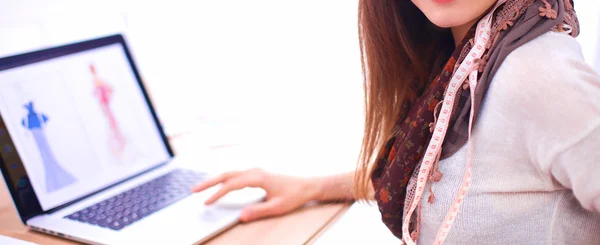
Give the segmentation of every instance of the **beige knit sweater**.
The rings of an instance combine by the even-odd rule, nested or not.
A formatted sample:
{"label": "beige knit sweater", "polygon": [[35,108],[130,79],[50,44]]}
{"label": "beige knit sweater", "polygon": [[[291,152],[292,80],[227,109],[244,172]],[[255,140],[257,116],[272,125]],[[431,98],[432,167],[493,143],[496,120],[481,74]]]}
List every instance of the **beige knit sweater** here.
{"label": "beige knit sweater", "polygon": [[[506,59],[493,79],[483,103],[480,116],[473,132],[473,183],[452,230],[445,244],[600,244],[600,77],[584,62],[578,41],[565,34],[550,32],[535,39],[514,51]],[[440,171],[445,175],[440,183],[432,183],[436,199],[433,204],[427,203],[428,192],[424,195],[422,206],[421,234],[417,244],[432,244],[441,223],[461,184],[466,164],[467,145],[451,157],[440,162]]]}

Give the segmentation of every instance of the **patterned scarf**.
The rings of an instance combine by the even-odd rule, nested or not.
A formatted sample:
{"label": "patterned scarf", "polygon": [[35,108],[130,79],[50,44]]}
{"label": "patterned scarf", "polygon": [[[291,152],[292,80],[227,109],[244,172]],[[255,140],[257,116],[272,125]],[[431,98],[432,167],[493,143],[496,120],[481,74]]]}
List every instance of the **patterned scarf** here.
{"label": "patterned scarf", "polygon": [[[407,192],[407,186],[414,170],[419,164],[429,143],[444,94],[452,76],[458,66],[472,48],[475,31],[474,26],[458,45],[439,74],[430,83],[420,95],[414,92],[405,99],[400,119],[395,129],[395,136],[388,140],[380,153],[371,177],[375,191],[375,195],[383,221],[395,236],[402,239],[402,224],[405,202],[412,199],[411,192]],[[495,73],[508,54],[525,43],[549,31],[567,32],[574,37],[579,34],[579,25],[574,10],[572,0],[509,0],[494,13],[492,40],[488,44],[483,57],[479,61],[480,74],[475,92],[474,116],[476,120],[479,110],[479,106]],[[457,107],[451,118],[450,126],[447,133],[440,158],[444,159],[455,153],[467,142],[469,117],[471,108],[469,86],[465,85],[459,99],[455,102]],[[436,162],[429,179],[436,182],[441,180],[443,174],[438,171]],[[430,194],[428,202],[433,203],[433,193]]]}

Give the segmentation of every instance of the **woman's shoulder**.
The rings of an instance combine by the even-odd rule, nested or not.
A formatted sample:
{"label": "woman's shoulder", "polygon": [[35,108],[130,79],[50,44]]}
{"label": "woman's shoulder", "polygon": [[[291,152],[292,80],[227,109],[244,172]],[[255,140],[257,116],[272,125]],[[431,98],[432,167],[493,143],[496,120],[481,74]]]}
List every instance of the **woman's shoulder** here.
{"label": "woman's shoulder", "polygon": [[517,72],[522,71],[531,74],[531,78],[544,77],[544,75],[557,74],[569,75],[570,71],[584,70],[593,71],[585,62],[579,42],[574,38],[567,34],[550,31],[526,43],[514,50],[507,56],[498,72],[509,71]]}
{"label": "woman's shoulder", "polygon": [[515,120],[533,125],[536,130],[540,130],[540,137],[546,137],[553,131],[557,138],[565,138],[569,135],[576,135],[579,130],[589,130],[600,122],[600,77],[584,60],[578,41],[566,34],[550,32],[536,38],[516,49],[504,60],[491,82],[488,92],[488,102],[503,110],[506,115],[514,115]]}
{"label": "woman's shoulder", "polygon": [[551,65],[548,60],[537,60],[540,58],[549,58],[554,61],[557,61],[561,59],[573,59],[584,60],[579,42],[573,37],[566,33],[562,33],[550,31],[537,37],[519,47],[509,54],[506,60],[511,61],[519,60],[524,61],[534,61],[538,64],[542,64]]}
{"label": "woman's shoulder", "polygon": [[586,63],[583,56],[579,42],[574,38],[564,33],[548,32],[528,42],[511,52],[503,62],[493,79],[496,86],[508,86],[511,90],[515,89],[536,94],[550,90],[565,92],[572,92],[572,96],[582,96],[587,97],[592,94],[595,98],[600,98],[600,78],[593,68]]}

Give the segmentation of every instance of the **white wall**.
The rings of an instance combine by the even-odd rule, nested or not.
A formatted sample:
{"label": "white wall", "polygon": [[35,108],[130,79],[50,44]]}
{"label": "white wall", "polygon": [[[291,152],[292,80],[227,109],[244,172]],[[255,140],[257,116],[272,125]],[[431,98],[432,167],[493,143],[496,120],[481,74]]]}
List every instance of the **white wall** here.
{"label": "white wall", "polygon": [[581,31],[580,36],[576,39],[581,43],[584,56],[587,62],[594,67],[596,71],[600,71],[600,14],[600,1],[592,0],[575,0],[574,3],[575,9],[578,15]]}
{"label": "white wall", "polygon": [[36,0],[0,0],[0,56],[86,39],[123,31],[132,48],[143,76],[152,93],[161,118],[171,133],[200,128],[209,130],[204,135],[216,144],[229,141],[261,141],[271,154],[254,157],[253,161],[271,161],[273,167],[282,166],[293,169],[319,168],[323,170],[354,167],[362,132],[362,86],[356,28],[356,0],[318,1],[233,0],[229,1],[153,1],[126,0],[90,1],[62,0],[48,1]]}
{"label": "white wall", "polygon": [[[363,106],[359,55],[356,26],[356,0],[315,0],[293,1],[269,0],[203,0],[199,1],[83,0],[0,0],[0,56],[122,32],[129,41],[143,76],[152,93],[162,120],[170,133],[202,128],[209,140],[217,144],[221,142],[262,139],[270,152],[280,152],[277,156],[263,155],[281,166],[324,170],[329,169],[350,168],[354,165],[361,139]],[[589,0],[577,0],[576,5],[583,31],[580,37],[586,59],[600,71],[599,39],[600,19],[597,14],[600,9],[600,2]]]}

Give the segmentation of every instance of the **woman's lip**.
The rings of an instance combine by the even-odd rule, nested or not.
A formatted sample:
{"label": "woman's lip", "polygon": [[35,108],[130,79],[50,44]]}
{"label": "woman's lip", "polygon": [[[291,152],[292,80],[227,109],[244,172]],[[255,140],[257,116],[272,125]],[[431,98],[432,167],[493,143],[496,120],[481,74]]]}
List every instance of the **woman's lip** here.
{"label": "woman's lip", "polygon": [[448,3],[454,1],[452,0],[433,0],[434,2],[439,3]]}

